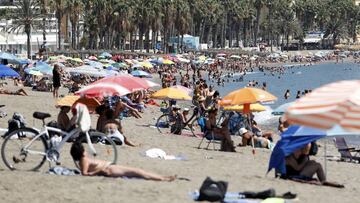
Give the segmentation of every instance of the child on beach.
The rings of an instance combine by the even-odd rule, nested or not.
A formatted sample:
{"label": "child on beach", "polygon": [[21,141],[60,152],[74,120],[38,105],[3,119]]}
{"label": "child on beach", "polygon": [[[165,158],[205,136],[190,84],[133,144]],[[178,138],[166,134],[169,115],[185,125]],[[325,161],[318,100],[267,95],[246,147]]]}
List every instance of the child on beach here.
{"label": "child on beach", "polygon": [[79,161],[80,169],[82,175],[87,176],[95,176],[97,175],[109,177],[127,177],[132,178],[130,177],[142,178],[146,180],[161,181],[172,181],[176,179],[176,176],[164,176],[149,172],[145,171],[141,169],[128,167],[117,165],[113,165],[109,162],[101,160],[94,159],[90,159],[87,155],[82,144],[77,142],[72,145],[70,152],[72,157],[75,161]]}

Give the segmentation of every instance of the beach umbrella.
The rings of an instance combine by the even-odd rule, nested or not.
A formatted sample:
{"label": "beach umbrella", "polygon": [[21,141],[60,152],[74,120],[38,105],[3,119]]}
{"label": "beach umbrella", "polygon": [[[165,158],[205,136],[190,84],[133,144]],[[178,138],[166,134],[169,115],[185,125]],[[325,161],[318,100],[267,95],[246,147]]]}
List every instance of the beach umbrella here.
{"label": "beach umbrella", "polygon": [[30,71],[26,72],[30,75],[39,76],[43,76],[43,74],[39,71],[31,69],[28,70]]}
{"label": "beach umbrella", "polygon": [[226,58],[224,57],[217,57],[217,59],[222,60],[226,60]]}
{"label": "beach umbrella", "polygon": [[20,75],[14,70],[4,65],[0,64],[0,77],[19,77]]}
{"label": "beach umbrella", "polygon": [[146,62],[140,62],[139,64],[141,65],[145,68],[153,68],[153,66],[150,62],[144,61]]}
{"label": "beach umbrella", "polygon": [[185,92],[189,95],[193,92],[193,90],[184,86],[180,85],[174,85],[176,86],[171,86],[171,88],[174,88],[179,89]]}
{"label": "beach umbrella", "polygon": [[49,66],[47,63],[43,62],[36,62],[35,68],[34,66],[32,69],[40,72],[46,75],[52,75],[53,67]]}
{"label": "beach umbrella", "polygon": [[113,74],[103,69],[99,69],[88,65],[84,65],[76,68],[70,68],[66,69],[66,71],[72,74],[82,74],[97,77],[105,77]]}
{"label": "beach umbrella", "polygon": [[143,67],[141,64],[137,63],[135,64],[134,64],[130,67],[133,69],[138,69]]}
{"label": "beach umbrella", "polygon": [[287,109],[286,118],[290,123],[325,129],[329,129],[336,125],[338,125],[347,130],[356,132],[360,132],[360,80],[350,80],[346,81],[341,81],[325,85],[312,91],[312,92],[306,95],[295,102]]}
{"label": "beach umbrella", "polygon": [[168,59],[164,59],[162,62],[162,64],[167,65],[171,65],[176,64],[174,62]]}
{"label": "beach umbrella", "polygon": [[0,52],[0,59],[12,60],[16,60],[18,58],[16,56],[10,53],[4,52]]}
{"label": "beach umbrella", "polygon": [[80,97],[81,96],[75,95],[68,95],[64,97],[59,99],[56,101],[56,105],[55,105],[56,107],[67,106],[71,107]]}
{"label": "beach umbrella", "polygon": [[81,98],[79,98],[73,103],[72,108],[73,108],[79,103],[86,105],[90,113],[91,113],[95,112],[96,108],[102,104],[95,98],[79,97]]}
{"label": "beach umbrella", "polygon": [[200,61],[204,61],[203,62],[206,60],[206,56],[202,55],[198,57],[199,62]]}
{"label": "beach umbrella", "polygon": [[293,103],[294,102],[287,102],[289,103],[285,103],[274,109],[272,113],[274,115],[278,115],[276,116],[280,115],[283,115],[286,111]]}
{"label": "beach umbrella", "polygon": [[176,88],[174,88],[168,87],[170,88],[165,88],[158,91],[151,95],[151,98],[157,99],[168,100],[189,100],[193,99],[184,91]]}
{"label": "beach umbrella", "polygon": [[91,60],[95,61],[98,60],[96,56],[89,56],[88,59]]}
{"label": "beach umbrella", "polygon": [[[266,110],[266,107],[258,103],[254,103],[256,104],[251,104],[250,107],[250,111],[253,112],[261,112]],[[225,105],[224,110],[229,111],[243,112],[244,110],[244,105],[237,105],[233,106],[226,106]]]}
{"label": "beach umbrella", "polygon": [[97,68],[102,69],[104,65],[100,62],[95,61],[87,60],[85,63],[93,67]]}
{"label": "beach umbrella", "polygon": [[228,55],[225,53],[219,53],[215,56],[220,57],[226,57]]}
{"label": "beach umbrella", "polygon": [[110,58],[113,56],[111,54],[107,52],[104,52],[102,53],[98,56],[105,58]]}
{"label": "beach umbrella", "polygon": [[148,73],[144,71],[138,70],[134,70],[136,71],[132,71],[131,74],[132,75],[135,77],[139,77],[152,78],[151,74]]}
{"label": "beach umbrella", "polygon": [[241,56],[237,55],[231,55],[230,58],[233,59],[241,59]]}
{"label": "beach umbrella", "polygon": [[79,58],[71,58],[68,60],[73,61],[77,63],[83,63],[83,60]]}
{"label": "beach umbrella", "polygon": [[[268,102],[277,100],[277,97],[276,97],[268,92],[258,88],[243,88],[232,92],[227,95],[219,102],[221,106],[236,105],[243,105],[243,113],[246,114],[250,114],[251,110],[250,105],[255,103],[264,102]],[[254,142],[253,138],[252,140],[253,154],[255,154]],[[249,121],[247,122],[251,123],[250,118],[250,116],[248,116]],[[252,131],[251,126],[250,124],[250,131]]]}
{"label": "beach umbrella", "polygon": [[236,105],[241,105],[245,104],[244,112],[245,110],[246,112],[246,106],[250,107],[250,104],[262,102],[268,102],[277,100],[277,97],[268,92],[258,88],[250,88],[246,87],[248,88],[243,88],[232,92],[225,96],[220,102],[220,104],[224,106],[229,105],[231,106]]}
{"label": "beach umbrella", "polygon": [[79,95],[81,95],[90,98],[94,98],[92,97],[98,98],[102,98],[108,96],[123,96],[127,94],[131,93],[128,89],[122,86],[112,83],[108,83],[102,82],[104,83],[91,84],[82,88],[74,94]]}
{"label": "beach umbrella", "polygon": [[114,76],[101,79],[91,84],[97,84],[102,83],[118,85],[123,87],[127,89],[131,92],[147,89],[152,87],[153,84],[144,79],[131,76],[132,75],[117,75],[119,76]]}
{"label": "beach umbrella", "polygon": [[179,57],[178,60],[180,63],[189,63],[192,62],[188,59],[183,58]]}

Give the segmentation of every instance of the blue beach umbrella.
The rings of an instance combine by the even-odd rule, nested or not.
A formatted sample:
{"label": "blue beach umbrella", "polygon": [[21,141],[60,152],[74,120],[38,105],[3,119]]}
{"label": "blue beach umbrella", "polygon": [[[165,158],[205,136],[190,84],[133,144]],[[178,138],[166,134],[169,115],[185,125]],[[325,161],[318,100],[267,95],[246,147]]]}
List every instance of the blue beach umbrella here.
{"label": "blue beach umbrella", "polygon": [[152,78],[152,76],[148,73],[144,71],[138,70],[134,70],[136,71],[132,71],[131,74],[132,75],[136,77],[141,77]]}
{"label": "blue beach umbrella", "polygon": [[17,57],[14,55],[10,53],[4,52],[0,52],[0,59],[15,60],[17,60]]}
{"label": "blue beach umbrella", "polygon": [[99,56],[103,58],[110,58],[113,56],[111,54],[107,52],[104,52],[99,55]]}
{"label": "blue beach umbrella", "polygon": [[288,108],[294,103],[292,102],[287,102],[289,103],[285,103],[281,105],[275,109],[274,109],[272,113],[274,115],[278,115],[276,116],[281,115],[283,115]]}
{"label": "blue beach umbrella", "polygon": [[43,62],[37,62],[35,67],[33,67],[33,70],[39,71],[44,74],[48,75],[52,75],[53,67],[49,66],[47,63]]}
{"label": "blue beach umbrella", "polygon": [[20,76],[17,72],[10,68],[4,65],[0,64],[0,77],[18,77]]}

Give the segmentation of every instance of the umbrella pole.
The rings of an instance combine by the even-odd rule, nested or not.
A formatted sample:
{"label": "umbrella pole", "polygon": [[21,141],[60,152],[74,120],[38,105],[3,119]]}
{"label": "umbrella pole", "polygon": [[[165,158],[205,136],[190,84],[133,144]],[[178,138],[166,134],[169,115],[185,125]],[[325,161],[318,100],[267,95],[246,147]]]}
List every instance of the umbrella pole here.
{"label": "umbrella pole", "polygon": [[[244,104],[243,111],[243,113],[248,115],[247,118],[248,116],[248,120],[249,128],[250,132],[252,132],[252,126],[251,117],[250,104]],[[254,142],[254,138],[253,136],[251,137],[252,151],[253,155],[255,155],[255,147]]]}
{"label": "umbrella pole", "polygon": [[327,141],[325,138],[324,152],[324,165],[325,177],[327,177],[327,158],[326,160],[327,154]]}

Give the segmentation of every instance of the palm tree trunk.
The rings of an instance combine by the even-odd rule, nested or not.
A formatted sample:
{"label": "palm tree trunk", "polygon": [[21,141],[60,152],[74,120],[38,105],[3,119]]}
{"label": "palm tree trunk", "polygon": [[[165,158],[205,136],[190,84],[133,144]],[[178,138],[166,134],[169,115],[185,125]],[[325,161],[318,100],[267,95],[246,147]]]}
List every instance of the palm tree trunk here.
{"label": "palm tree trunk", "polygon": [[27,55],[28,59],[31,59],[31,35],[30,37],[31,33],[31,28],[27,28],[26,34],[27,36]]}
{"label": "palm tree trunk", "polygon": [[139,28],[139,39],[138,48],[140,51],[141,53],[143,51],[144,47],[144,41],[143,40],[144,32],[143,28]]}
{"label": "palm tree trunk", "polygon": [[62,15],[60,14],[58,14],[58,17],[57,22],[58,20],[57,24],[58,32],[58,37],[57,35],[58,39],[58,50],[62,49],[61,48],[61,21]]}
{"label": "palm tree trunk", "polygon": [[149,54],[150,46],[150,31],[149,28],[146,32],[145,37],[145,45],[147,46],[145,46],[147,54],[148,52]]}
{"label": "palm tree trunk", "polygon": [[261,8],[259,5],[256,10],[256,19],[254,33],[254,45],[257,46],[257,41],[259,29],[260,24]]}
{"label": "palm tree trunk", "polygon": [[213,43],[213,48],[217,48],[218,40],[218,32],[219,28],[218,30],[218,24],[217,23],[213,26],[215,26],[215,30],[212,37]]}
{"label": "palm tree trunk", "polygon": [[76,27],[75,23],[72,23],[71,27],[72,31],[71,35],[72,47],[74,49],[76,49]]}

